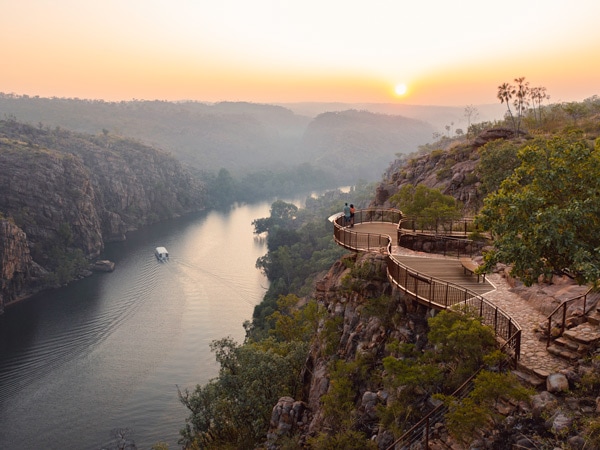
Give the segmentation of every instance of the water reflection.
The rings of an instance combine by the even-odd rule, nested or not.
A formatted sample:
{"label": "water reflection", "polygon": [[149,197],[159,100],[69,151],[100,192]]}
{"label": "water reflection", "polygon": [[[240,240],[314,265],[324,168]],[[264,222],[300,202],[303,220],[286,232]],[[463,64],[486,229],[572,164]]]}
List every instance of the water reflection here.
{"label": "water reflection", "polygon": [[[42,294],[9,308],[0,322],[0,449],[96,449],[110,439],[112,428],[129,428],[138,448],[149,448],[158,441],[167,442],[171,448],[177,448],[178,431],[183,426],[187,411],[177,400],[177,389],[203,384],[216,375],[218,369],[208,345],[212,340],[230,336],[241,342],[244,334],[242,323],[251,317],[254,306],[261,300],[269,283],[255,267],[255,260],[266,252],[265,242],[252,236],[252,219],[269,216],[270,202],[253,205],[238,206],[230,211],[198,214],[131,233],[126,241],[107,245],[103,258],[116,262],[114,273],[96,275],[59,290]],[[153,252],[156,246],[165,246],[171,255],[169,263],[158,263]]]}

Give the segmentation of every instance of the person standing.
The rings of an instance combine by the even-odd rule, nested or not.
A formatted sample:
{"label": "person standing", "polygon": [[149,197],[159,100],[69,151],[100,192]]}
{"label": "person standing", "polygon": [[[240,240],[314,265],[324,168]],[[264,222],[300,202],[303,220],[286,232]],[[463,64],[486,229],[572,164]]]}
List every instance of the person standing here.
{"label": "person standing", "polygon": [[344,225],[346,226],[350,224],[351,216],[351,210],[347,203],[345,203],[345,205],[343,209],[344,217]]}
{"label": "person standing", "polygon": [[353,227],[354,225],[355,208],[353,204],[350,204],[350,227]]}

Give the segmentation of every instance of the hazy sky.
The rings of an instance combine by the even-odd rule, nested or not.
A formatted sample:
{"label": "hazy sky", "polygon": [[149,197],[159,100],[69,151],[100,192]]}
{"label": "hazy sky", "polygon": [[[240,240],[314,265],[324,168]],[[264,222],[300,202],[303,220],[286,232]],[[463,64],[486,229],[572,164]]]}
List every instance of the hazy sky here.
{"label": "hazy sky", "polygon": [[[410,0],[0,0],[0,92],[31,95],[113,100],[147,99],[152,100],[245,101],[267,103],[308,101],[397,103],[463,106],[469,104],[496,103],[497,86],[524,75],[532,87],[545,86],[552,102],[580,100],[600,93],[600,0]],[[398,96],[394,87],[404,84],[407,92]]]}

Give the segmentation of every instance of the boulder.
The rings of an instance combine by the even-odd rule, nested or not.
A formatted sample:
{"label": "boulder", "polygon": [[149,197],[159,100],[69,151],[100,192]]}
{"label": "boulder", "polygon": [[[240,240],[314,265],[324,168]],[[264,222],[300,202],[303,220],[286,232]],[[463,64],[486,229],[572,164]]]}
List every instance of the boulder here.
{"label": "boulder", "polygon": [[107,260],[98,260],[93,264],[92,269],[93,271],[98,272],[111,272],[114,270],[115,264],[114,262]]}

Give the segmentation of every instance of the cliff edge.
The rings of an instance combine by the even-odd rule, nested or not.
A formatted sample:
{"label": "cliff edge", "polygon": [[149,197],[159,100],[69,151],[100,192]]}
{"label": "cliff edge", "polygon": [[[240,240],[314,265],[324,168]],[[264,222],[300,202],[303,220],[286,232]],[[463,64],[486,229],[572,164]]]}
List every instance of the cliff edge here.
{"label": "cliff edge", "polygon": [[167,219],[204,208],[204,189],[184,168],[181,164],[168,154],[134,141],[107,135],[95,136],[79,134],[58,128],[53,130],[39,128],[9,120],[0,122],[0,248],[0,256],[2,280],[0,287],[0,311],[9,303],[45,288],[64,284],[78,277],[89,268],[89,262],[100,255],[106,242],[124,240],[127,232],[148,224]]}

